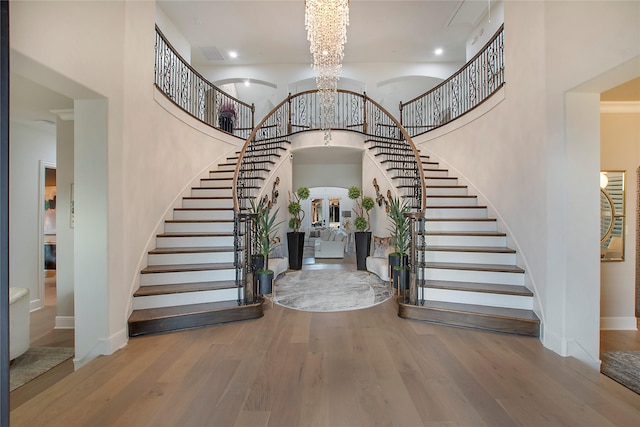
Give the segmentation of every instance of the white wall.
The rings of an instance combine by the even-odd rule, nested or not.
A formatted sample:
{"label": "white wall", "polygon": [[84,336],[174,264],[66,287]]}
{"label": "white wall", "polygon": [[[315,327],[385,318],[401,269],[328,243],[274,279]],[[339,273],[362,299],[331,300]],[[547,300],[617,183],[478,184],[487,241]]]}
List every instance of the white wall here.
{"label": "white wall", "polygon": [[39,198],[43,194],[40,189],[41,161],[51,165],[56,165],[55,127],[46,130],[13,121],[10,124],[10,226],[9,244],[10,248],[10,269],[9,286],[14,287],[25,287],[30,289],[31,309],[42,308],[45,302],[39,286],[40,277],[44,270],[42,253],[44,249],[42,244],[39,217],[42,204]]}
{"label": "white wall", "polygon": [[637,223],[635,210],[638,205],[638,186],[636,169],[640,166],[640,114],[634,113],[604,113],[600,115],[601,133],[601,151],[600,164],[601,170],[626,170],[625,179],[625,258],[623,262],[601,262],[601,328],[606,329],[636,329],[635,306],[636,296],[635,282],[636,238]]}
{"label": "white wall", "polygon": [[74,181],[74,121],[58,117],[56,128],[56,167],[57,200],[56,213],[57,237],[56,302],[56,328],[74,328],[74,230],[70,222],[71,212],[71,187]]}
{"label": "white wall", "polygon": [[596,89],[580,89],[584,94],[567,95],[571,91],[621,64],[625,64],[640,54],[638,18],[640,14],[639,2],[506,2],[504,6],[506,83],[503,93],[505,99],[485,115],[452,133],[446,130],[417,139],[423,149],[443,159],[478,191],[510,236],[509,245],[519,250],[519,263],[527,272],[527,284],[535,292],[538,303],[536,310],[543,320],[542,338],[544,345],[562,355],[573,355],[595,367],[599,364],[599,256],[591,225],[599,222],[599,208],[589,200],[597,200],[597,180],[599,161],[598,93],[630,78]]}

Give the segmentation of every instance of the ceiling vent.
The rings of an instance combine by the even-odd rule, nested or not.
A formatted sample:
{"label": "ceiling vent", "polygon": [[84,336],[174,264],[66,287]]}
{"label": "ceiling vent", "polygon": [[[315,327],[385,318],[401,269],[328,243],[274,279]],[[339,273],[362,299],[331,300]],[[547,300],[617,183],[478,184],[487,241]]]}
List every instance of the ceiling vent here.
{"label": "ceiling vent", "polygon": [[205,47],[200,47],[200,50],[207,60],[212,61],[220,61],[225,59],[220,52],[217,47],[213,46],[209,46]]}

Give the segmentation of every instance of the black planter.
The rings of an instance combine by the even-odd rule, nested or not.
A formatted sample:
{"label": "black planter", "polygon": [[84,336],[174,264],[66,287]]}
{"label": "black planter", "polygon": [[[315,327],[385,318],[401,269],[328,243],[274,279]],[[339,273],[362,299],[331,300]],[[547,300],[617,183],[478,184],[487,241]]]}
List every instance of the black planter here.
{"label": "black planter", "polygon": [[295,270],[302,270],[302,265],[304,246],[304,242],[305,232],[288,232],[287,237],[289,260],[289,265],[290,269]]}
{"label": "black planter", "polygon": [[361,270],[366,271],[366,258],[369,256],[371,244],[371,232],[355,232],[356,252],[357,266],[357,270]]}
{"label": "black planter", "polygon": [[219,128],[229,133],[233,133],[233,126],[234,118],[232,114],[227,112],[221,112],[218,119],[219,123]]}
{"label": "black planter", "polygon": [[256,271],[264,268],[264,257],[261,255],[253,255],[252,260],[253,258],[253,265],[254,271]]}
{"label": "black planter", "polygon": [[396,267],[392,269],[393,274],[394,288],[398,288],[402,291],[409,289],[410,281],[410,272],[409,268],[405,267]]}
{"label": "black planter", "polygon": [[258,288],[258,293],[262,295],[271,294],[272,292],[273,277],[274,275],[273,271],[269,271],[268,273],[258,273],[257,275],[259,287]]}
{"label": "black planter", "polygon": [[[394,267],[401,266],[407,266],[408,264],[408,256],[407,254],[403,255],[402,260],[400,255],[396,253],[393,253],[389,255],[389,264],[391,271],[390,276],[390,280],[393,281],[395,275],[395,271]],[[394,283],[394,287],[396,287],[395,282]]]}

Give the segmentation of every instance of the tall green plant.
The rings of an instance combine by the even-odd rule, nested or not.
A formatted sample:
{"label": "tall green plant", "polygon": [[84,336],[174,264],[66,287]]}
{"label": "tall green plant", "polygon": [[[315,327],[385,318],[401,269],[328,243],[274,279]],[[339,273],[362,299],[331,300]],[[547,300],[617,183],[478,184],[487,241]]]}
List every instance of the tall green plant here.
{"label": "tall green plant", "polygon": [[373,209],[375,205],[374,199],[368,196],[363,196],[361,189],[355,186],[353,186],[348,189],[348,197],[354,201],[353,211],[355,216],[354,225],[357,231],[370,231],[370,220],[369,211]]}
{"label": "tall green plant", "polygon": [[302,209],[301,204],[301,200],[307,200],[310,194],[310,190],[306,187],[299,187],[295,193],[289,193],[289,203],[287,208],[288,212],[291,216],[288,224],[290,229],[294,232],[299,232],[303,220],[305,216],[305,213]]}
{"label": "tall green plant", "polygon": [[389,197],[389,208],[388,217],[392,224],[389,230],[391,234],[391,240],[395,249],[395,253],[401,257],[404,257],[407,253],[409,249],[411,232],[410,231],[410,219],[404,215],[409,212],[410,208],[407,201],[401,201],[401,199],[396,197]]}
{"label": "tall green plant", "polygon": [[271,247],[271,243],[276,236],[280,222],[276,223],[279,208],[272,213],[267,198],[263,198],[257,204],[252,198],[250,201],[250,212],[257,214],[256,223],[256,234],[258,250],[262,253],[264,260],[264,264],[262,269],[257,272],[259,273],[267,273],[272,272],[268,267],[268,260]]}

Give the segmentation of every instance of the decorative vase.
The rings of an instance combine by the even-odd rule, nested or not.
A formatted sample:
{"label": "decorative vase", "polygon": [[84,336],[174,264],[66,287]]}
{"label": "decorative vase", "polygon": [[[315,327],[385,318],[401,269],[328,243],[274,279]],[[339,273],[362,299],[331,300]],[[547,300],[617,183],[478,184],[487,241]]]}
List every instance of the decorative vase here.
{"label": "decorative vase", "polygon": [[371,244],[371,232],[363,232],[359,231],[354,233],[355,234],[356,248],[357,270],[366,271],[366,258],[369,256]]}
{"label": "decorative vase", "polygon": [[290,269],[295,270],[301,270],[303,257],[305,232],[288,232],[287,235],[288,250],[289,256],[289,265]]}
{"label": "decorative vase", "polygon": [[272,288],[274,272],[268,269],[267,272],[258,273],[257,275],[259,287],[259,294],[263,295],[272,294]]}

